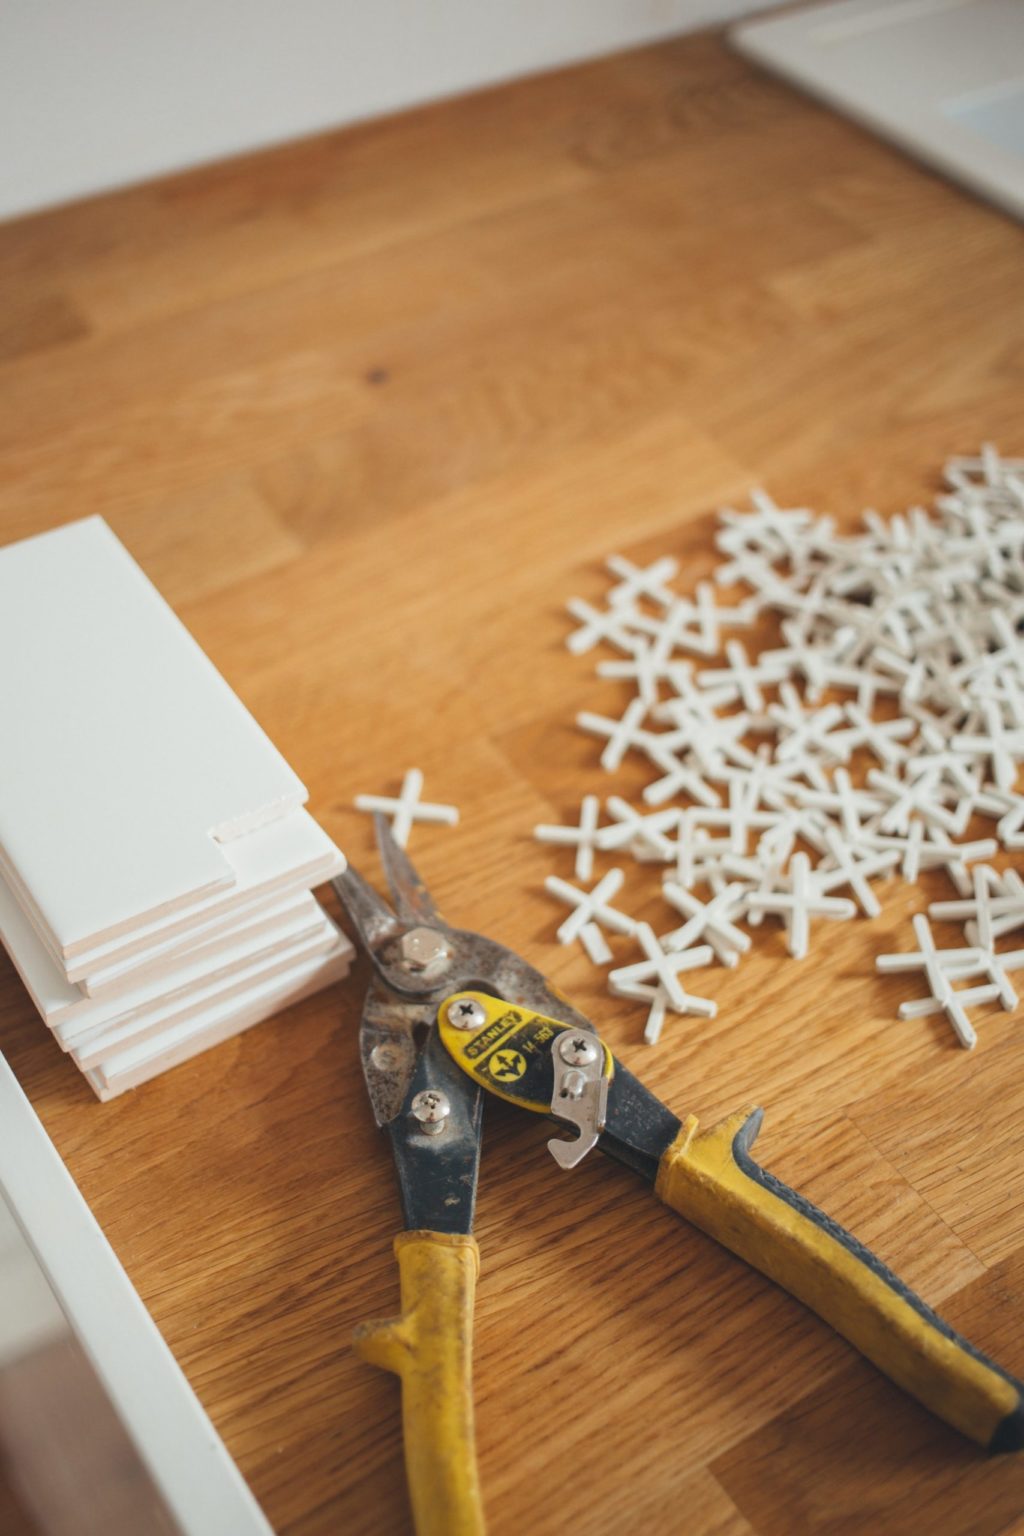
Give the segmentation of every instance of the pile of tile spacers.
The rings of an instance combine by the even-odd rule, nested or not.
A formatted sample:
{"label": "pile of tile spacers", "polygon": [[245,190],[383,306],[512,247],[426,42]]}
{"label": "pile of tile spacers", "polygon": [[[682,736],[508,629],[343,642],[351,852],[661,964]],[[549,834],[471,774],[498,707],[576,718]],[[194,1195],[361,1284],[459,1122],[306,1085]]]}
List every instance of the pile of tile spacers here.
{"label": "pile of tile spacers", "polygon": [[[791,956],[806,957],[813,922],[879,914],[873,880],[945,869],[960,899],[931,904],[930,916],[967,923],[966,947],[937,948],[924,913],[913,919],[917,950],[878,958],[878,970],[920,970],[929,993],[900,1007],[901,1018],[943,1012],[966,1048],[977,1040],[965,1009],[994,1001],[1011,1010],[1018,1002],[1008,974],[1024,965],[1024,950],[996,953],[996,939],[1024,925],[1024,881],[981,862],[1024,845],[1024,796],[1016,791],[1024,738],[1024,460],[1008,460],[986,445],[977,456],[950,459],[932,512],[918,508],[886,519],[868,510],[860,533],[840,536],[831,519],[804,509],[782,509],[763,491],[752,492],[750,510],[721,510],[715,545],[725,561],[689,598],[672,589],[679,562],[667,555],[642,568],[615,554],[605,562],[613,580],[604,608],[573,598],[567,608],[577,623],[566,644],[578,656],[603,646],[615,654],[597,663],[598,676],[626,681],[636,692],[619,719],[583,711],[577,725],[602,740],[601,767],[613,774],[631,753],[653,768],[639,808],[618,796],[585,795],[577,824],[536,827],[538,840],[574,848],[576,885],[552,875],[546,888],[573,909],[557,931],[561,943],[580,941],[596,966],[613,963],[608,933],[631,937],[644,957],[607,973],[611,992],[647,1003],[646,1041],[658,1041],[667,1012],[714,1017],[715,1003],[684,990],[679,975],[708,964],[738,965],[765,917],[782,920]],[[591,886],[597,853],[660,867],[661,894],[683,923],[659,934],[613,904],[625,875],[614,866]],[[763,627],[768,620],[782,643],[751,653],[730,631]],[[991,820],[993,836],[971,838],[968,827],[975,815]],[[731,606],[719,603],[716,587],[741,593]]]}

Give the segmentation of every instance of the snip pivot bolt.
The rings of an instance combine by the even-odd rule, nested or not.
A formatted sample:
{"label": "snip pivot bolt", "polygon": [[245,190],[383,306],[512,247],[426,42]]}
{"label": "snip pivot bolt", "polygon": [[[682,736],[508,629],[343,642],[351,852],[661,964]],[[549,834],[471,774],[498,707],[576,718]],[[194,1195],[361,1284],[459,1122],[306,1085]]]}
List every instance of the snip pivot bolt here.
{"label": "snip pivot bolt", "polygon": [[411,929],[402,936],[400,944],[403,965],[408,970],[430,976],[442,973],[448,968],[451,956],[451,947],[443,934],[432,928],[422,926]]}

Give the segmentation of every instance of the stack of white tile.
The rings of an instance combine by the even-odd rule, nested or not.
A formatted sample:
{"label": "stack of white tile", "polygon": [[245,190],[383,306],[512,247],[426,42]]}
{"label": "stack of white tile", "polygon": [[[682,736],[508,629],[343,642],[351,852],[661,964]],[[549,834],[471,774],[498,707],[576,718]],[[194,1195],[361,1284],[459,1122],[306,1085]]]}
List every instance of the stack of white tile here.
{"label": "stack of white tile", "polygon": [[347,974],[352,947],[309,892],[345,868],[340,851],[302,808],[308,795],[299,780],[101,518],[92,518],[0,550],[0,936],[44,1021],[105,1100]]}

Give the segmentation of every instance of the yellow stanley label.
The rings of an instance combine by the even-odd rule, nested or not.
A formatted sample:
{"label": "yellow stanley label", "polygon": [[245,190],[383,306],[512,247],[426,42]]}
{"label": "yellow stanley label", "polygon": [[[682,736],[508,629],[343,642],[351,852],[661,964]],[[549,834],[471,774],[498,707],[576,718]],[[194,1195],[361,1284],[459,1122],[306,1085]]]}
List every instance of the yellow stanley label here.
{"label": "yellow stanley label", "polygon": [[[454,1061],[487,1091],[536,1113],[550,1113],[553,1088],[552,1045],[557,1035],[569,1032],[566,1024],[478,992],[463,992],[451,996],[440,1005],[438,1022],[441,1039]],[[613,1057],[604,1042],[600,1042],[604,1057],[603,1075],[610,1080],[614,1069]],[[596,1037],[588,1031],[588,1040]]]}

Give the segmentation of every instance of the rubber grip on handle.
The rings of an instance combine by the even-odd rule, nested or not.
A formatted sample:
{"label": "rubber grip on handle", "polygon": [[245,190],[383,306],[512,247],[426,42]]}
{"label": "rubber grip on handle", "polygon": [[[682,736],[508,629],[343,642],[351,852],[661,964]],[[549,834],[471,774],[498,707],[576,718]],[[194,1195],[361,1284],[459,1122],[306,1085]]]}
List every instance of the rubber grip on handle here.
{"label": "rubber grip on handle", "polygon": [[398,1374],[402,1384],[403,1434],[408,1484],[417,1536],[484,1536],[485,1527],[475,1453],[472,1387],[472,1335],[476,1277],[479,1270],[478,1246],[471,1236],[422,1231],[400,1233],[394,1245],[400,1271],[402,1315],[396,1319],[363,1325],[355,1331],[355,1346],[362,1359]]}
{"label": "rubber grip on handle", "polygon": [[993,1451],[1018,1450],[1024,1442],[1024,1386],[959,1336],[864,1245],[797,1192],[759,1166],[748,1153],[762,1122],[762,1110],[750,1106],[705,1131],[689,1116],[675,1142],[662,1155],[655,1191],[666,1204],[805,1303],[894,1381],[947,1423]]}

